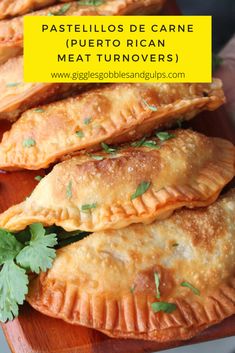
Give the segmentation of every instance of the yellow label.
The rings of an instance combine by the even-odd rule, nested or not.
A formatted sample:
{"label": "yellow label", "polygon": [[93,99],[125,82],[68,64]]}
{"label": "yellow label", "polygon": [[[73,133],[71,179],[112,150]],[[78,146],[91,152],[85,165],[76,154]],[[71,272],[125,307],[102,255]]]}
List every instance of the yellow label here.
{"label": "yellow label", "polygon": [[211,16],[65,16],[24,16],[24,78],[26,82],[211,82]]}

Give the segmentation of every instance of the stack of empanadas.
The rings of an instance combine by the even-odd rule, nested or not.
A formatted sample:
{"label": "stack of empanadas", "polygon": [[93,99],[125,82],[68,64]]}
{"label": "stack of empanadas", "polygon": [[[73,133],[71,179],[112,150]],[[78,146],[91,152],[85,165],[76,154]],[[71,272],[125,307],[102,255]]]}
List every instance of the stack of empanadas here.
{"label": "stack of empanadas", "polygon": [[[96,329],[114,337],[136,338],[163,341],[189,338],[206,328],[235,313],[235,227],[235,191],[231,190],[228,194],[218,198],[225,185],[231,181],[235,174],[235,148],[232,143],[220,138],[211,138],[181,126],[182,121],[190,119],[203,110],[215,110],[226,101],[220,80],[216,79],[210,84],[162,83],[102,85],[98,87],[90,87],[88,92],[78,93],[79,85],[45,84],[30,85],[21,82],[22,56],[8,60],[0,69],[4,73],[2,80],[5,84],[10,75],[11,67],[15,64],[18,85],[2,90],[1,95],[6,97],[7,104],[0,99],[0,118],[19,118],[4,135],[0,147],[0,169],[10,171],[24,168],[34,170],[53,166],[28,198],[21,203],[13,206],[0,215],[0,227],[12,233],[20,232],[35,223],[41,223],[45,227],[57,226],[68,232],[80,231],[87,232],[84,239],[59,249],[52,268],[31,280],[27,300],[36,309],[47,315]],[[105,0],[96,5],[82,5],[77,10],[77,3],[68,3],[41,10],[36,15],[58,10],[67,5],[66,14],[118,14],[158,10],[164,1]],[[0,49],[2,61],[22,51],[21,17],[0,21],[0,32],[4,38]],[[0,18],[6,18],[54,4],[54,0],[40,1],[20,1],[14,6],[11,1],[4,0],[0,6]],[[55,99],[59,101],[49,104],[40,104]],[[61,99],[65,94],[73,97]],[[9,42],[6,36],[11,31]]]}

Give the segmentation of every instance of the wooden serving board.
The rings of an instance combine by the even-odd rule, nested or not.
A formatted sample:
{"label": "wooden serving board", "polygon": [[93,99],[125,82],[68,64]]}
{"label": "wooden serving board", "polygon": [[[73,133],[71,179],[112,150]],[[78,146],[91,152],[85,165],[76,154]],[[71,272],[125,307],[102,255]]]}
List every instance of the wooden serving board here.
{"label": "wooden serving board", "polygon": [[[47,317],[37,312],[25,303],[20,312],[20,316],[12,322],[2,325],[5,334],[9,345],[13,353],[142,353],[153,352],[188,344],[206,341],[220,338],[235,335],[235,316],[231,317],[219,324],[205,331],[190,341],[184,342],[177,341],[169,343],[160,343],[136,340],[124,340],[112,339],[94,330],[68,324],[62,321]],[[37,175],[44,175],[44,171],[23,171],[11,173],[0,173],[0,213],[12,205],[22,201],[32,192],[37,183],[33,178]],[[224,108],[220,108],[215,112],[205,112],[201,114],[188,124],[188,127],[192,127],[196,130],[204,133],[209,136],[214,136],[226,138],[235,143],[235,129]],[[174,0],[168,1],[163,14],[180,14]],[[11,126],[6,123],[0,122],[0,139],[3,132]],[[235,186],[233,181],[228,187]]]}

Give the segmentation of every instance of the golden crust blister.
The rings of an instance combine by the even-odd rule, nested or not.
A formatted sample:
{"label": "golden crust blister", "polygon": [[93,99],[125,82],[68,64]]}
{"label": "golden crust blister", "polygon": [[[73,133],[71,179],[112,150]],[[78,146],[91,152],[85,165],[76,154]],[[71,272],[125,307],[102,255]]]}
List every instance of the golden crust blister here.
{"label": "golden crust blister", "polygon": [[[98,6],[81,6],[78,1],[72,1],[64,13],[60,13],[60,15],[72,16],[113,15],[140,14],[157,13],[162,7],[165,0],[106,0]],[[2,20],[0,23],[0,64],[5,62],[10,58],[22,54],[23,50],[23,15],[9,20]],[[65,4],[58,4],[41,10],[29,13],[30,15],[41,16],[46,16],[51,13],[58,13]]]}
{"label": "golden crust blister", "polygon": [[[234,267],[235,243],[235,192],[234,190],[207,208],[178,211],[168,219],[147,225],[138,224],[119,230],[109,230],[95,233],[80,241],[57,251],[57,256],[52,268],[47,273],[43,273],[31,282],[28,301],[34,308],[47,315],[60,318],[70,323],[84,325],[101,331],[113,337],[137,338],[161,341],[188,339],[207,327],[217,323],[229,316],[235,314],[235,290]],[[158,301],[176,304],[176,309],[169,314],[164,312],[154,313],[151,304]],[[156,298],[155,272],[159,276],[159,284],[160,298]],[[190,288],[181,286],[182,282],[187,282],[197,290],[196,294]]]}
{"label": "golden crust blister", "polygon": [[[69,231],[80,229],[87,231],[96,231],[106,229],[118,229],[139,222],[148,223],[171,214],[176,209],[184,206],[191,207],[206,206],[214,201],[222,189],[234,176],[235,154],[234,146],[230,142],[216,138],[210,138],[190,130],[175,130],[173,138],[161,143],[157,138],[152,140],[161,145],[159,150],[146,147],[134,147],[128,146],[121,148],[114,154],[98,153],[102,160],[95,160],[93,155],[82,154],[59,164],[42,180],[27,200],[20,204],[12,207],[0,216],[0,226],[14,232],[23,229],[28,225],[35,222],[40,222],[47,226],[55,224]],[[150,187],[141,195],[132,200],[132,196],[143,182],[150,182]],[[94,205],[88,210],[84,211],[84,205]]]}
{"label": "golden crust blister", "polygon": [[[24,168],[29,169],[38,169],[47,167],[65,155],[84,149],[98,149],[100,142],[113,143],[125,142],[139,138],[157,128],[170,126],[178,120],[188,120],[204,109],[213,110],[219,107],[225,100],[220,79],[215,79],[211,84],[161,83],[135,84],[115,84],[87,92],[81,95],[25,112],[9,131],[4,134],[0,148],[0,168],[11,170]],[[24,148],[24,139],[32,138],[36,143],[30,148]],[[29,83],[30,105],[32,101],[32,84]],[[38,87],[34,88],[37,93]]]}

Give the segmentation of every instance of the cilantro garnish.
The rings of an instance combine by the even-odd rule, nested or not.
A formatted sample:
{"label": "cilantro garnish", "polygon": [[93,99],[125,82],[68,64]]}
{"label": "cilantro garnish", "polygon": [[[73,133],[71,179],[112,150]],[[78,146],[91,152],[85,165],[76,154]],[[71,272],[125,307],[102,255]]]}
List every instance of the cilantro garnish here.
{"label": "cilantro garnish", "polygon": [[104,159],[104,157],[103,156],[95,155],[90,155],[92,159],[99,161],[105,160]]}
{"label": "cilantro garnish", "polygon": [[80,5],[87,6],[98,6],[104,3],[104,0],[78,0],[78,4]]}
{"label": "cilantro garnish", "polygon": [[131,201],[132,200],[140,196],[146,192],[150,186],[151,184],[151,182],[148,182],[144,181],[140,183],[137,188],[135,192],[131,197]]}
{"label": "cilantro garnish", "polygon": [[72,181],[70,181],[67,186],[66,189],[66,195],[69,200],[72,196]]}
{"label": "cilantro garnish", "polygon": [[156,137],[160,139],[160,141],[165,141],[171,139],[175,137],[175,135],[167,132],[157,132],[156,135]]}
{"label": "cilantro garnish", "polygon": [[161,147],[159,146],[158,146],[156,141],[152,140],[146,140],[145,136],[144,138],[140,139],[142,140],[136,141],[132,143],[131,144],[132,147],[147,147],[155,149],[159,149]]}
{"label": "cilantro garnish", "polygon": [[190,289],[194,294],[200,296],[200,291],[191,284],[188,282],[185,281],[181,283],[181,284],[182,287],[186,287]]}
{"label": "cilantro garnish", "polygon": [[71,6],[71,4],[67,3],[69,4],[65,4],[62,6],[61,7],[58,11],[54,12],[52,12],[48,13],[48,16],[58,16],[63,15],[68,11]]}
{"label": "cilantro garnish", "polygon": [[81,138],[85,136],[84,135],[83,131],[76,131],[76,135]]}
{"label": "cilantro garnish", "polygon": [[155,302],[151,304],[151,306],[155,314],[156,313],[162,311],[166,313],[170,313],[174,311],[177,307],[176,304],[164,302]]}
{"label": "cilantro garnish", "polygon": [[103,149],[106,153],[112,154],[116,152],[116,149],[112,147],[111,147],[108,145],[104,143],[101,143],[101,145]]}
{"label": "cilantro garnish", "polygon": [[83,120],[83,121],[85,125],[87,125],[91,123],[92,118],[90,117],[86,118]]}
{"label": "cilantro garnish", "polygon": [[142,99],[143,102],[148,109],[155,112],[159,109],[156,107],[156,106],[148,104],[148,102],[146,100]]}
{"label": "cilantro garnish", "polygon": [[86,204],[82,205],[81,210],[81,211],[86,213],[90,211],[91,209],[95,209],[97,207],[97,203],[92,203],[94,204]]}
{"label": "cilantro garnish", "polygon": [[10,82],[5,85],[8,87],[15,87],[21,84],[21,82]]}
{"label": "cilantro garnish", "polygon": [[16,262],[22,267],[31,271],[38,274],[41,271],[45,272],[47,269],[51,268],[53,260],[56,255],[55,251],[53,248],[57,243],[56,234],[52,233],[52,234],[45,235],[46,232],[41,223],[36,223],[29,226],[31,237],[30,241],[26,243],[26,245],[19,253],[16,258]]}
{"label": "cilantro garnish", "polygon": [[42,176],[38,175],[37,177],[36,175],[34,179],[37,181],[40,181],[44,178]]}
{"label": "cilantro garnish", "polygon": [[34,111],[38,113],[43,113],[44,111],[44,109],[40,108],[35,108]]}
{"label": "cilantro garnish", "polygon": [[156,294],[157,299],[160,299],[160,290],[159,288],[160,284],[160,280],[159,276],[157,272],[155,272],[154,275],[156,290],[157,296]]}
{"label": "cilantro garnish", "polygon": [[52,266],[52,262],[56,255],[55,251],[53,248],[57,243],[56,234],[46,234],[45,230],[41,224],[35,223],[29,227],[29,233],[26,238],[26,231],[21,232],[23,236],[20,240],[20,233],[19,233],[18,241],[16,236],[0,228],[0,313],[0,321],[5,322],[12,319],[18,315],[18,305],[22,305],[28,292],[28,276],[27,272],[31,271],[37,273],[41,271],[45,271]]}
{"label": "cilantro garnish", "polygon": [[36,145],[36,141],[32,138],[28,138],[24,140],[23,143],[23,147],[27,147],[28,148],[32,147]]}

